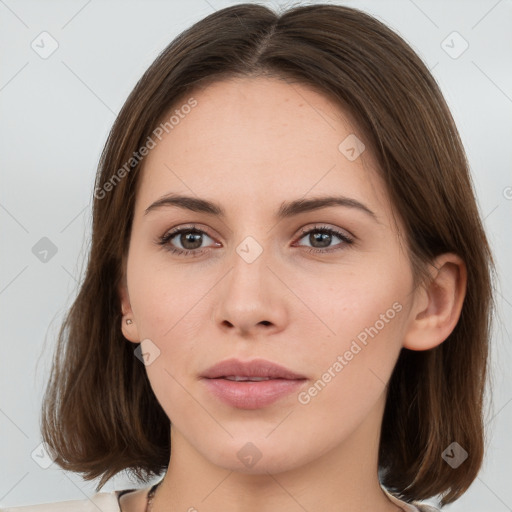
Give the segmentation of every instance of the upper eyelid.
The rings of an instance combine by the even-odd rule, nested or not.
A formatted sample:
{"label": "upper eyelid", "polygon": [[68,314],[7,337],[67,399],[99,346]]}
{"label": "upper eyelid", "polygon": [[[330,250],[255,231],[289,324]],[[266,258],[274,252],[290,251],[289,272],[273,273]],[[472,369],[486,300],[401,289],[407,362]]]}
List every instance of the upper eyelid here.
{"label": "upper eyelid", "polygon": [[[300,228],[299,232],[294,235],[294,240],[298,241],[312,231],[319,231],[326,230],[339,231],[342,236],[345,231],[347,238],[353,240],[356,238],[351,232],[344,228],[329,225],[329,223],[324,223],[320,222],[305,226]],[[162,237],[171,239],[182,232],[193,231],[197,231],[205,234],[213,239],[218,238],[208,232],[208,228],[204,228],[202,225],[194,224],[189,225],[185,224],[183,225],[179,225],[166,231]]]}
{"label": "upper eyelid", "polygon": [[306,234],[311,231],[315,231],[330,230],[342,233],[340,234],[346,233],[347,237],[353,239],[357,238],[350,231],[345,228],[338,227],[336,226],[332,226],[327,223],[318,223],[311,226],[301,228],[299,235]]}

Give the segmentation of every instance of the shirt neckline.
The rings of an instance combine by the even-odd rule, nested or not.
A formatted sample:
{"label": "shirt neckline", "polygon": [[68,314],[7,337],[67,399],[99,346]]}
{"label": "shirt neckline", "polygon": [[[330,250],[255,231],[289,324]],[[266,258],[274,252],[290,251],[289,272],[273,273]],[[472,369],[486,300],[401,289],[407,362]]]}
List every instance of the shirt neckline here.
{"label": "shirt neckline", "polygon": [[401,500],[395,496],[390,493],[381,484],[381,487],[384,492],[389,499],[395,504],[401,508],[405,512],[420,512],[418,508],[414,505]]}
{"label": "shirt neckline", "polygon": [[[381,485],[381,488],[389,499],[395,504],[401,508],[402,508],[403,512],[420,512],[416,506],[403,501],[398,498],[390,493]],[[136,491],[141,489],[124,489],[126,490],[113,491],[119,508],[119,512],[121,512],[120,498],[125,494]],[[151,486],[142,489],[146,489],[146,497],[148,493],[149,493],[153,486],[158,484],[152,484]]]}

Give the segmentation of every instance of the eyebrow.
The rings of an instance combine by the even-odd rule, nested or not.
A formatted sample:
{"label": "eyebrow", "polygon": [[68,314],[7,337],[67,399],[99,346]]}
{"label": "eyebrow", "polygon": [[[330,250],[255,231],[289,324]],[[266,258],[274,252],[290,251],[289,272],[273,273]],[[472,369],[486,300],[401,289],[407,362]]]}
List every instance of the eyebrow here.
{"label": "eyebrow", "polygon": [[[280,220],[291,217],[306,212],[313,211],[333,206],[339,206],[356,209],[368,215],[378,222],[376,214],[362,203],[354,199],[341,196],[324,196],[305,199],[303,198],[295,200],[283,202],[277,211],[275,217]],[[144,211],[145,216],[152,211],[165,207],[176,207],[196,212],[204,213],[224,218],[226,217],[225,210],[217,203],[207,200],[195,197],[170,193],[162,197],[153,203]]]}

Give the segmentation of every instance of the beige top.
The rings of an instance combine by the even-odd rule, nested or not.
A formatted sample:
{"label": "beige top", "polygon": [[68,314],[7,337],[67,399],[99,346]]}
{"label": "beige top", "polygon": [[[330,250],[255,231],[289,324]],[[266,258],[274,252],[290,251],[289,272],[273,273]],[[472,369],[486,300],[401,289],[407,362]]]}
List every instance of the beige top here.
{"label": "beige top", "polygon": [[[98,512],[99,509],[102,512],[121,512],[118,498],[118,494],[123,491],[114,491],[110,492],[100,492],[95,494],[90,499],[57,502],[17,507],[4,508],[0,508],[0,512]],[[392,495],[383,488],[384,491],[391,501],[403,509],[404,512],[440,512],[437,508],[418,503],[412,505],[400,500]],[[151,486],[146,489],[149,492]]]}

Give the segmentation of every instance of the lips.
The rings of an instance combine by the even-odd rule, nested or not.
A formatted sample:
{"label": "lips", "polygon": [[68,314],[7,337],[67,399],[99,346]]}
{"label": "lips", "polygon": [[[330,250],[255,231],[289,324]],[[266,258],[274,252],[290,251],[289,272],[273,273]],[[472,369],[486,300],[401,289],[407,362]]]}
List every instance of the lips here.
{"label": "lips", "polygon": [[301,389],[307,381],[306,377],[275,363],[261,359],[245,362],[235,359],[230,359],[221,362],[208,369],[201,375],[202,381],[211,394],[226,404],[239,409],[258,409],[268,406],[292,393]]}
{"label": "lips", "polygon": [[251,378],[260,379],[276,379],[299,380],[307,378],[278,364],[262,359],[257,359],[246,362],[241,361],[237,359],[227,359],[213,366],[204,372],[201,377],[210,379],[223,378],[227,378],[239,380],[250,380]]}

